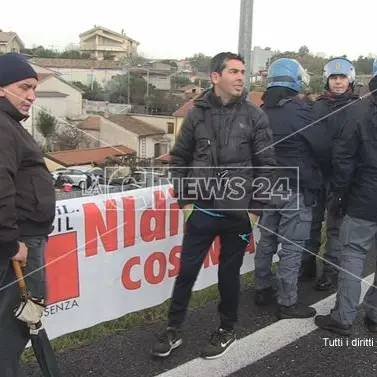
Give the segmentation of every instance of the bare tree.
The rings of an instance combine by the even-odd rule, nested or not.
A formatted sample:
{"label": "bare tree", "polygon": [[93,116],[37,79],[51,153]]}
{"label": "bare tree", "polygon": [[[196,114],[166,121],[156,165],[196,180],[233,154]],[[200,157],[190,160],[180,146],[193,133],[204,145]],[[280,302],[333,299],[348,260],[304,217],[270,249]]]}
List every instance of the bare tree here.
{"label": "bare tree", "polygon": [[121,66],[128,68],[127,67],[127,66],[130,67],[136,66],[139,64],[144,64],[147,60],[143,55],[134,51],[129,51],[122,57],[121,62]]}
{"label": "bare tree", "polygon": [[54,147],[55,151],[71,150],[90,147],[93,141],[90,137],[74,126],[66,126],[61,128],[54,134],[53,139]]}

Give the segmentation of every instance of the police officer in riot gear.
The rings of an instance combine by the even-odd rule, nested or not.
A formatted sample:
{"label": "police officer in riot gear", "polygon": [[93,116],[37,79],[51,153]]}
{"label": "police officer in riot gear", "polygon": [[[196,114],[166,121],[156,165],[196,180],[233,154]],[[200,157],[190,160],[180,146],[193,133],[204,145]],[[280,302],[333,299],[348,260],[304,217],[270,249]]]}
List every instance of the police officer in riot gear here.
{"label": "police officer in riot gear", "polygon": [[[375,238],[377,234],[377,212],[375,207],[377,202],[377,77],[377,59],[373,65],[373,77],[369,84],[370,94],[361,100],[354,103],[343,127],[334,145],[333,159],[332,200],[328,210],[336,216],[345,214],[339,233],[339,237],[342,247],[339,259],[339,274],[338,278],[336,303],[330,314],[317,316],[314,321],[318,327],[346,336],[351,334],[353,324],[356,318],[361,292],[361,282],[367,253],[375,246]],[[373,283],[369,288],[365,296],[363,304],[365,310],[364,323],[369,332],[377,333],[377,274],[375,274]]]}
{"label": "police officer in riot gear", "polygon": [[[355,68],[349,60],[342,57],[338,57],[330,60],[324,67],[324,78],[326,93],[318,98],[314,105],[314,115],[317,122],[314,126],[326,133],[327,140],[332,146],[336,139],[348,116],[351,103],[359,99],[358,95],[354,94],[355,72]],[[329,192],[330,188],[329,183],[332,175],[331,154],[322,161],[322,167],[324,175],[324,185],[316,201],[316,204],[313,209],[313,217],[310,240],[308,242],[306,247],[311,254],[304,252],[303,257],[303,275],[307,277],[316,277],[316,259],[315,255],[319,250],[321,242],[321,233],[322,223],[324,219],[325,208],[328,204]],[[336,217],[329,211],[326,218],[327,234],[327,247],[324,256],[324,262],[322,274],[317,281],[315,288],[318,290],[335,290],[336,285],[338,257],[340,253],[339,230],[342,221],[342,217]]]}
{"label": "police officer in riot gear", "polygon": [[277,287],[277,300],[279,305],[278,318],[305,318],[314,316],[316,312],[314,308],[308,307],[301,307],[297,305],[297,282],[302,259],[302,253],[306,243],[309,238],[312,218],[312,207],[315,198],[321,186],[322,176],[319,165],[319,161],[323,153],[321,135],[316,134],[317,129],[310,126],[312,122],[312,103],[306,99],[302,99],[297,96],[305,85],[309,85],[309,76],[299,63],[293,59],[282,58],[274,62],[269,69],[267,89],[263,97],[264,103],[263,107],[269,119],[270,125],[274,135],[274,145],[278,168],[277,170],[278,180],[283,183],[284,190],[273,193],[270,208],[264,212],[260,222],[261,240],[258,244],[255,259],[256,293],[255,302],[261,305],[271,302],[274,297],[273,276],[271,270],[272,255],[277,252],[278,243],[281,242],[281,248],[278,252],[280,260],[276,271]]}

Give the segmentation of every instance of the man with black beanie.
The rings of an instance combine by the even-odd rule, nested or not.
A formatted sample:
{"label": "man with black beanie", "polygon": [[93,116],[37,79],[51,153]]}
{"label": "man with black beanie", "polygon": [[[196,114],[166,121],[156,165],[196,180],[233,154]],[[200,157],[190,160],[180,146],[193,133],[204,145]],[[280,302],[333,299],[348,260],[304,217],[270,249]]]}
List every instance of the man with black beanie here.
{"label": "man with black beanie", "polygon": [[20,375],[19,364],[20,358],[29,339],[29,330],[26,324],[15,317],[14,310],[20,303],[20,292],[12,265],[12,260],[20,262],[25,268],[26,281],[33,297],[43,303],[45,299],[44,252],[47,238],[52,229],[55,213],[55,193],[53,188],[52,177],[45,164],[43,156],[37,143],[20,122],[28,118],[30,109],[35,99],[35,91],[38,81],[38,75],[22,55],[15,53],[0,55],[0,356],[0,376],[15,377]]}

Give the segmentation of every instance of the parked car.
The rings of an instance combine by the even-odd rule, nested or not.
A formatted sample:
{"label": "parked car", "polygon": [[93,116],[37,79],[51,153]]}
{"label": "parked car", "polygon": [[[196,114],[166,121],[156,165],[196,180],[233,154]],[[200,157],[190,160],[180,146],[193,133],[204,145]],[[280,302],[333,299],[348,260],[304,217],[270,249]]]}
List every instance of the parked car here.
{"label": "parked car", "polygon": [[60,173],[64,176],[65,176],[69,177],[72,181],[72,185],[75,187],[79,187],[81,189],[86,189],[87,174],[84,172],[80,170],[67,168],[68,169],[63,169],[59,168],[61,169],[56,170],[51,173],[53,177],[54,180],[56,180],[58,175]]}

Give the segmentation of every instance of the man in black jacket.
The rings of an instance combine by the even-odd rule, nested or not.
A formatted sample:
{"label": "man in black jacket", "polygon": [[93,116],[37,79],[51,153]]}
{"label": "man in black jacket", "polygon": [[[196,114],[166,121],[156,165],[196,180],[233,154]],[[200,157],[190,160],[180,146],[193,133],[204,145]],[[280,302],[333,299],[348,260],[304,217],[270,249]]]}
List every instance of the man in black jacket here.
{"label": "man in black jacket", "polygon": [[[312,127],[325,129],[327,136],[333,145],[337,136],[347,119],[351,104],[359,99],[358,95],[354,94],[355,69],[351,61],[345,58],[341,57],[332,59],[328,62],[324,68],[324,77],[326,94],[318,98],[314,104],[314,117],[318,123]],[[326,206],[327,208],[330,192],[329,182],[332,176],[331,153],[321,162],[322,169],[324,174],[324,183],[322,189],[317,198],[315,207],[313,209],[313,218],[311,232],[311,237],[307,244],[307,248],[311,253],[303,253],[303,275],[306,277],[316,277],[316,255],[319,250],[321,242],[321,232]],[[327,235],[327,246],[324,255],[324,261],[322,275],[318,278],[315,288],[318,290],[335,290],[338,271],[337,267],[341,246],[339,242],[339,229],[342,221],[342,217],[334,218],[333,214],[328,212],[326,217]],[[328,150],[332,153],[332,148]]]}
{"label": "man in black jacket", "polygon": [[15,318],[14,309],[20,302],[20,292],[12,266],[12,260],[20,262],[25,266],[25,274],[31,274],[27,278],[27,283],[35,299],[43,301],[45,297],[44,253],[47,237],[51,231],[55,213],[55,195],[51,175],[45,164],[43,156],[37,144],[20,122],[27,118],[31,107],[35,99],[35,91],[37,84],[37,74],[31,66],[20,54],[11,53],[0,56],[0,356],[0,376],[17,377],[19,372],[19,360],[29,339],[29,330],[26,324]]}
{"label": "man in black jacket", "polygon": [[210,359],[222,356],[235,342],[234,326],[237,321],[240,284],[240,270],[248,240],[252,230],[248,214],[248,208],[254,221],[268,200],[268,190],[264,186],[265,195],[256,195],[254,181],[269,182],[273,177],[273,169],[275,161],[273,148],[265,148],[272,144],[272,136],[267,119],[262,110],[248,101],[248,91],[244,89],[245,64],[241,56],[230,53],[220,53],[213,58],[211,64],[211,77],[213,88],[204,92],[202,96],[195,101],[195,106],[189,113],[183,124],[171,154],[172,175],[177,198],[186,215],[185,231],[181,256],[180,272],[176,279],[168,316],[168,326],[158,338],[153,347],[153,354],[162,357],[170,355],[171,351],[181,345],[182,341],[180,329],[186,314],[192,289],[207,253],[216,236],[220,236],[221,246],[218,280],[220,295],[220,303],[218,307],[220,318],[220,326],[213,334],[208,345],[204,350],[203,356]]}
{"label": "man in black jacket", "polygon": [[[340,258],[340,269],[338,279],[336,305],[329,315],[323,315],[315,317],[315,322],[317,326],[346,336],[351,334],[352,324],[356,318],[361,292],[361,282],[367,252],[375,246],[375,237],[377,233],[377,213],[376,209],[377,197],[377,75],[370,81],[370,89],[372,94],[353,105],[350,114],[334,147],[334,154],[333,158],[334,174],[332,185],[333,196],[329,210],[335,217],[345,214],[340,230],[340,240],[342,247]],[[364,322],[369,331],[377,333],[377,274],[375,274],[374,282],[367,292],[364,299],[365,313]]]}

